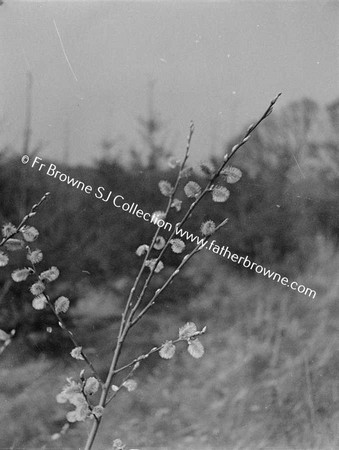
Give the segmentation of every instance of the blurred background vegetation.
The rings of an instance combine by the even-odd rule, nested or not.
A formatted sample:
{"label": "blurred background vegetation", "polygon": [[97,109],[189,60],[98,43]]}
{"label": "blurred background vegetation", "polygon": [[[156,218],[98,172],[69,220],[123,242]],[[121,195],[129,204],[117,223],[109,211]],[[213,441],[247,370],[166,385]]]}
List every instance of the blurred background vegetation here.
{"label": "blurred background vegetation", "polygon": [[[205,218],[219,221],[229,216],[229,223],[215,239],[231,250],[317,291],[316,299],[308,298],[208,251],[201,252],[164,293],[161,301],[129,337],[122,360],[126,362],[143,352],[177,335],[178,327],[190,319],[209,331],[203,339],[206,351],[202,360],[193,360],[184,348],[168,363],[154,355],[137,372],[138,390],[123,394],[109,408],[96,449],[110,449],[114,438],[120,438],[130,447],[145,449],[333,449],[339,447],[338,323],[339,227],[338,199],[339,187],[339,100],[323,109],[310,99],[303,99],[275,112],[258,129],[232,163],[243,171],[241,182],[230,187],[231,195],[226,204],[217,205],[205,200],[185,228],[196,233]],[[124,302],[140,264],[134,252],[138,246],[150,240],[155,227],[138,218],[21,164],[22,149],[13,149],[10,145],[0,152],[0,222],[18,223],[23,214],[49,190],[51,196],[31,222],[41,233],[36,245],[44,252],[43,268],[56,265],[62,274],[52,288],[51,296],[67,295],[73,304],[66,320],[102,374],[106,373]],[[24,257],[19,256],[0,272],[0,329],[16,329],[16,337],[0,358],[0,448],[75,449],[84,444],[87,424],[74,424],[61,440],[51,441],[51,436],[59,431],[65,422],[66,407],[56,403],[55,396],[61,389],[67,376],[76,376],[83,365],[70,358],[71,345],[48,311],[34,311],[27,283],[13,284],[10,280],[10,271],[25,264]],[[102,141],[101,157],[93,167],[70,167],[65,163],[57,163],[58,169],[95,187],[103,186],[149,212],[164,208],[164,199],[157,188],[160,179],[174,179],[175,171],[166,164],[170,153],[162,125],[154,112],[139,122],[143,143],[130,151],[129,163],[122,163],[117,154],[115,141]],[[155,283],[161,283],[179,260],[176,255],[168,255]],[[43,148],[32,148],[29,142],[29,125],[24,132],[24,153],[43,155]],[[236,137],[206,161],[212,165],[237,141]],[[192,178],[203,184],[203,175],[197,164]],[[172,211],[168,221],[175,223],[181,215]],[[182,196],[184,210],[189,201]]]}

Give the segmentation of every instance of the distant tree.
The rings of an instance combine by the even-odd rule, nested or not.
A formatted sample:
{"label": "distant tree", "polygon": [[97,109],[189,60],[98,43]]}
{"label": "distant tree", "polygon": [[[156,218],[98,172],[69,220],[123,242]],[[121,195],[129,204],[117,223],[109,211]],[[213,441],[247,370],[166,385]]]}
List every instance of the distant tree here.
{"label": "distant tree", "polygon": [[142,138],[147,148],[148,153],[146,163],[147,168],[152,171],[164,168],[165,160],[170,156],[170,152],[166,150],[165,128],[163,122],[161,121],[159,113],[154,109],[154,90],[155,82],[150,80],[148,87],[148,113],[147,118],[139,117],[138,122],[141,127],[139,131]]}

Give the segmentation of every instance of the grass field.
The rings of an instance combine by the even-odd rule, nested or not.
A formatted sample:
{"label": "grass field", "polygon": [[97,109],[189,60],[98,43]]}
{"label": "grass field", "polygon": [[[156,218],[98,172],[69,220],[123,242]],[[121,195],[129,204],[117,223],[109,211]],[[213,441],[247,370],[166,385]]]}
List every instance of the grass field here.
{"label": "grass field", "polygon": [[[99,450],[110,449],[114,439],[119,438],[130,448],[143,449],[233,449],[334,449],[339,447],[338,332],[338,292],[339,257],[329,245],[323,247],[300,280],[313,286],[318,292],[316,299],[309,299],[263,277],[232,273],[228,266],[220,266],[217,259],[208,255],[204,265],[197,261],[191,269],[197,276],[209,273],[209,281],[202,292],[179,309],[167,310],[149,318],[145,325],[136,330],[126,346],[126,360],[177,333],[177,329],[185,320],[193,320],[200,326],[207,325],[207,334],[202,338],[206,352],[201,360],[192,359],[183,345],[171,361],[161,360],[158,355],[152,356],[136,375],[139,387],[132,393],[124,392],[108,407],[111,411],[105,418],[102,431],[95,448]],[[88,425],[82,424],[72,425],[62,438],[52,441],[51,436],[59,431],[65,422],[66,407],[56,403],[55,396],[61,389],[67,377],[79,372],[80,366],[67,360],[42,357],[30,359],[21,354],[20,344],[14,341],[3,356],[0,375],[1,406],[0,415],[1,431],[0,448],[21,449],[78,449],[83,445]],[[95,346],[94,355],[104,371],[106,348],[101,344],[113,326],[108,322],[103,329],[91,331],[90,325],[83,333]]]}

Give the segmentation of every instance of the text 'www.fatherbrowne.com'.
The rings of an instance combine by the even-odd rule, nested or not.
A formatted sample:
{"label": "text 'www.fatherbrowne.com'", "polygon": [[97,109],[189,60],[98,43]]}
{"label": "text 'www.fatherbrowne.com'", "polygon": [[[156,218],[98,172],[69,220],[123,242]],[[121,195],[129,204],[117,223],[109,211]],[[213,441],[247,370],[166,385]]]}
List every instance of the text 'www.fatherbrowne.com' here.
{"label": "text 'www.fatherbrowne.com'", "polygon": [[294,281],[290,281],[287,277],[282,277],[280,274],[270,270],[263,266],[251,261],[247,256],[240,256],[236,253],[231,252],[228,246],[219,246],[214,239],[209,243],[206,239],[190,233],[186,230],[179,229],[176,223],[175,229],[176,235],[181,237],[217,254],[232,261],[234,263],[240,264],[244,267],[250,270],[254,270],[258,274],[262,274],[262,275],[294,290],[306,296],[314,298],[316,297],[316,291]]}
{"label": "text 'www.fatherbrowne.com'", "polygon": [[[41,172],[45,172],[45,174],[89,195],[94,194],[95,198],[106,203],[110,202],[117,208],[121,209],[126,212],[153,224],[167,231],[172,231],[173,227],[172,223],[164,221],[165,217],[163,211],[158,211],[151,213],[143,211],[137,203],[127,203],[121,194],[114,195],[113,191],[107,191],[104,187],[100,186],[96,188],[70,176],[58,170],[56,165],[52,163],[48,165],[42,162],[42,158],[36,156],[30,166]],[[263,266],[251,261],[247,256],[244,257],[230,251],[228,246],[219,246],[214,239],[209,242],[207,238],[202,238],[187,231],[179,228],[179,222],[175,226],[175,233],[176,235],[201,247],[230,260],[234,263],[240,264],[244,267],[292,289],[303,295],[314,298],[316,297],[316,291],[309,288],[295,281],[290,281],[287,277],[283,277],[278,273],[272,271]],[[23,155],[21,159],[23,164],[27,164],[30,160],[29,155]]]}

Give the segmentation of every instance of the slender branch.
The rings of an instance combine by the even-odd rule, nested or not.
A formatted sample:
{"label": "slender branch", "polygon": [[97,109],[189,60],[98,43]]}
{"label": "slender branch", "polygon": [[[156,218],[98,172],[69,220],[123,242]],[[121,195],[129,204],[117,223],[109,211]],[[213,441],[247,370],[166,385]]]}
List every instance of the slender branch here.
{"label": "slender branch", "polygon": [[[104,382],[101,380],[100,376],[87,356],[78,342],[73,333],[67,326],[64,321],[60,315],[56,310],[49,296],[44,292],[42,293],[51,310],[57,319],[59,325],[62,329],[66,331],[73,344],[77,347],[81,348],[80,353],[84,360],[90,368],[93,373],[101,384]],[[26,218],[29,218],[30,214],[35,214],[36,209],[40,206],[39,205],[47,198],[48,192],[40,201],[39,203],[33,206],[30,213],[23,219],[18,228],[16,232],[18,232],[25,222]],[[31,270],[40,281],[40,278],[38,274],[34,263],[31,260]],[[26,246],[28,253],[32,252],[31,251],[30,247]]]}
{"label": "slender branch", "polygon": [[257,122],[251,125],[247,130],[242,140],[232,148],[231,153],[224,156],[224,160],[221,164],[212,178],[210,182],[210,186],[216,180],[225,166],[235,154],[250,138],[252,133],[260,124],[262,122],[272,113],[273,107],[281,95],[279,92],[276,97],[271,101],[269,106]]}
{"label": "slender branch", "polygon": [[[175,271],[171,275],[161,288],[157,290],[154,296],[134,321],[132,321],[132,317],[130,314],[125,326],[119,334],[118,340],[107,378],[103,387],[99,405],[100,406],[104,407],[108,393],[110,385],[115,374],[117,373],[115,368],[119,358],[123,343],[131,327],[135,325],[153,304],[158,295],[167,287],[178,273],[185,263],[186,264],[191,257],[204,247],[201,245],[197,245],[190,253],[185,256]],[[101,420],[100,416],[97,421],[93,423],[91,431],[86,444],[85,450],[90,450],[96,436]],[[228,221],[226,219],[216,227],[215,232]],[[155,352],[155,349],[150,352]]]}
{"label": "slender branch", "polygon": [[[113,378],[115,368],[119,358],[123,343],[127,335],[130,328],[130,322],[131,314],[126,322],[127,315],[132,303],[133,294],[141,278],[141,276],[146,266],[146,262],[152,249],[157,237],[159,233],[159,228],[157,228],[147,252],[142,265],[127,299],[121,321],[116,345],[111,364],[106,380],[103,387],[99,405],[104,406],[107,396],[109,387]],[[167,215],[172,203],[174,196],[179,184],[181,174],[189,154],[190,145],[194,129],[193,123],[191,123],[187,142],[185,156],[182,162],[173,191],[170,196],[168,202],[165,213],[165,217]],[[93,444],[101,419],[101,417],[94,423],[87,441],[85,450],[89,450]],[[155,268],[152,268],[151,273],[152,275]],[[132,311],[134,311],[133,307]]]}
{"label": "slender branch", "polygon": [[[35,215],[37,210],[42,203],[46,200],[49,195],[47,191],[37,204],[34,204],[27,215],[25,215],[14,232],[9,235],[4,237],[0,242],[0,247],[4,245],[5,243],[19,232],[31,217]],[[0,348],[0,356],[4,352],[5,348],[11,343],[11,341],[15,334],[15,328],[10,333],[9,337]],[[8,280],[5,284],[0,295],[0,303],[9,290],[12,284],[12,280]]]}
{"label": "slender branch", "polygon": [[[110,367],[106,380],[103,386],[98,406],[104,407],[106,399],[108,394],[109,388],[111,384],[115,369],[125,337],[127,333],[123,330],[121,336],[119,336]],[[89,450],[91,449],[98,431],[102,419],[101,415],[93,424],[85,446],[84,450]]]}
{"label": "slender branch", "polygon": [[[40,201],[32,206],[28,214],[24,216],[15,231],[8,236],[3,238],[0,243],[0,246],[4,245],[5,243],[19,232],[31,217],[35,215],[38,209],[41,205],[48,197],[50,194],[48,191],[40,200]],[[43,293],[44,296],[53,313],[56,317],[61,328],[65,330],[68,334],[71,340],[76,347],[81,347],[77,341],[72,331],[68,329],[64,321],[56,311],[52,302],[47,294]],[[97,378],[102,385],[103,383],[99,375],[83,350],[81,350],[81,354],[85,361],[88,365]],[[34,263],[31,262],[32,269],[34,273],[38,276]],[[27,248],[29,252],[30,250],[29,245]]]}
{"label": "slender branch", "polygon": [[[124,378],[120,384],[120,386],[116,389],[112,395],[106,402],[105,406],[107,406],[113,399],[122,388],[124,384],[133,374],[140,364],[140,362],[145,360],[152,354],[160,351],[166,344],[165,342],[159,346],[154,347],[147,353],[139,356],[129,363],[119,368],[114,371],[114,375],[128,368],[133,367]],[[207,331],[205,326],[201,331],[197,331],[188,338],[192,340],[202,335]],[[180,337],[179,338],[171,340],[172,344],[176,344],[176,343],[189,340],[189,339]]]}
{"label": "slender branch", "polygon": [[[155,233],[151,244],[146,253],[144,260],[128,297],[122,317],[116,345],[107,377],[102,389],[100,400],[98,406],[104,407],[105,405],[110,385],[115,374],[116,366],[126,337],[130,329],[147,311],[152,305],[155,299],[168,285],[179,272],[180,268],[196,253],[202,249],[202,246],[198,246],[189,254],[184,257],[183,260],[161,288],[157,290],[151,300],[146,306],[146,310],[140,312],[136,319],[132,319],[135,313],[142,300],[148,286],[155,272],[157,265],[174,235],[175,231],[174,229],[157,258],[153,267],[152,267],[135,304],[128,315],[128,312],[131,307],[134,293],[143,272],[146,266],[146,262],[154,245],[159,232],[159,227]],[[273,107],[280,95],[279,93],[271,102],[270,105],[262,116],[255,124],[250,126],[242,140],[237,145],[233,147],[230,155],[225,155],[222,163],[204,189],[191,205],[179,224],[180,228],[191,215],[197,205],[207,192],[211,190],[214,182],[218,177],[225,166],[240,148],[249,140],[251,132],[255,130],[260,123],[272,112]],[[186,153],[174,188],[169,198],[165,214],[165,218],[171,206],[174,194],[178,186],[183,167],[186,162],[188,156],[193,129],[193,124],[191,124],[190,130],[187,142]],[[102,420],[102,415],[93,424],[85,446],[84,450],[91,450],[93,444]]]}
{"label": "slender branch", "polygon": [[32,217],[36,214],[37,210],[40,206],[47,198],[50,194],[49,192],[48,192],[44,194],[44,195],[37,204],[34,204],[28,214],[24,216],[20,223],[16,229],[16,231],[5,237],[0,241],[0,247],[4,245],[5,243],[19,232],[31,217]]}
{"label": "slender branch", "polygon": [[[153,347],[148,353],[141,355],[130,362],[123,366],[118,369],[116,369],[114,373],[116,374],[127,369],[128,368],[148,358],[148,357],[154,353],[158,352],[163,348],[165,344],[163,344],[157,347]],[[191,339],[203,335],[206,331],[205,327],[203,330],[195,332],[190,338]],[[178,338],[174,340],[171,340],[173,344],[175,344],[182,341],[186,341],[187,340],[182,338]]]}
{"label": "slender branch", "polygon": [[[178,188],[179,183],[182,176],[183,170],[187,161],[189,154],[191,142],[194,130],[194,125],[191,121],[187,141],[185,155],[180,166],[180,167],[174,187],[169,198],[167,206],[165,212],[165,218],[166,218],[173,201],[175,195]],[[172,232],[165,242],[165,244],[163,248],[156,259],[155,263],[146,279],[143,287],[134,306],[131,311],[129,317],[129,321],[133,317],[142,300],[146,290],[155,272],[156,267],[162,256],[168,247],[170,242],[174,235],[174,232]],[[142,270],[144,270],[145,264],[153,247],[160,230],[158,227],[154,236],[144,259]]]}
{"label": "slender branch", "polygon": [[78,342],[74,334],[66,325],[64,321],[60,315],[56,310],[52,302],[47,294],[43,293],[44,296],[50,308],[55,316],[58,320],[58,323],[61,328],[66,331],[70,339],[75,346],[76,347],[81,347],[81,352],[80,352],[85,361],[92,371],[93,373],[101,384],[103,384],[103,382],[100,377],[98,373],[89,359]]}
{"label": "slender branch", "polygon": [[[280,92],[270,103],[270,105],[256,123],[250,126],[246,132],[242,140],[236,145],[232,149],[231,153],[225,155],[224,159],[209,182],[191,205],[179,223],[178,228],[181,228],[191,215],[193,211],[203,198],[211,189],[214,183],[226,165],[235,154],[249,139],[253,131],[258,127],[260,123],[270,115],[273,110],[273,107],[281,94]],[[156,267],[162,256],[166,250],[175,233],[175,227],[166,242],[166,244],[160,252],[151,271],[146,280],[142,290],[134,307],[129,317],[132,318],[137,308],[140,304],[147,288],[153,276]],[[189,145],[191,138],[191,132],[188,139],[186,155],[184,161],[185,163],[188,156]],[[151,250],[151,246],[149,250]]]}
{"label": "slender branch", "polygon": [[[153,237],[150,245],[147,251],[145,256],[141,267],[133,285],[126,303],[122,318],[119,334],[119,337],[123,329],[128,311],[132,304],[132,298],[138,284],[141,278],[143,272],[146,266],[146,261],[147,261],[155,243],[159,233],[160,228],[158,227]],[[193,122],[191,122],[188,135],[187,140],[185,155],[181,164],[176,180],[175,184],[168,201],[165,212],[165,218],[169,211],[171,206],[178,187],[182,172],[184,168],[189,155],[190,146],[194,130],[194,126]],[[132,310],[130,317],[132,317],[135,311],[138,307],[142,298],[147,287],[148,283],[152,277],[156,267],[156,263],[155,265],[151,270],[135,305]],[[157,263],[160,260],[159,256]],[[168,244],[169,241],[164,245]]]}

